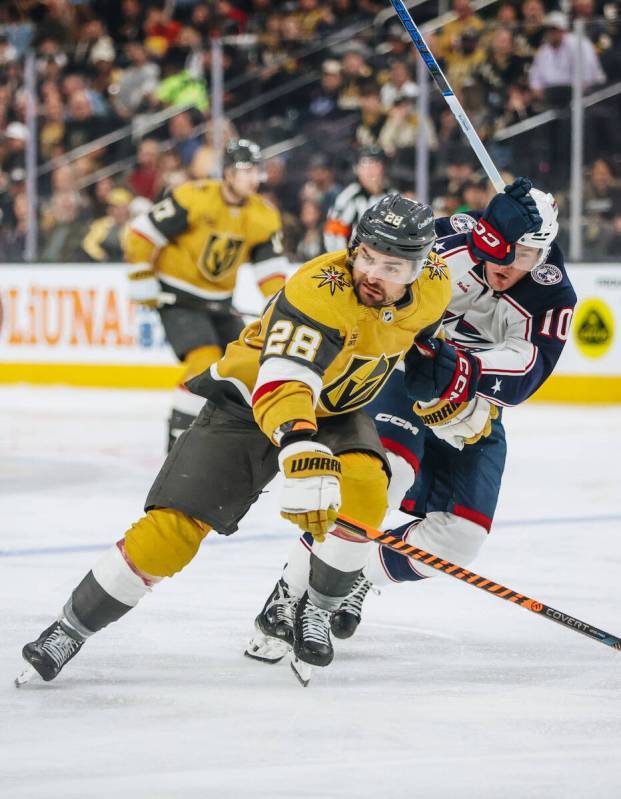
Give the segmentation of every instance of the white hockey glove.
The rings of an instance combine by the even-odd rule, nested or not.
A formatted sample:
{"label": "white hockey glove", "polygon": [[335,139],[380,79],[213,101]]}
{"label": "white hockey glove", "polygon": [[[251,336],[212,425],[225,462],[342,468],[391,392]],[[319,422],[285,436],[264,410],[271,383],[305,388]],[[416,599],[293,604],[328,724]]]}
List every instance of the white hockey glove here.
{"label": "white hockey glove", "polygon": [[414,404],[413,409],[425,425],[431,428],[434,434],[454,447],[460,450],[466,445],[474,444],[482,438],[490,435],[492,421],[498,417],[499,413],[497,406],[480,397],[476,397],[469,402],[456,403],[448,400],[436,400],[429,402],[418,402]]}
{"label": "white hockey glove", "polygon": [[157,308],[161,303],[160,292],[161,294],[161,286],[150,264],[146,263],[128,264],[127,276],[129,281],[129,301],[152,308]]}
{"label": "white hockey glove", "polygon": [[336,513],[341,505],[340,485],[341,463],[328,447],[311,441],[298,441],[285,446],[279,454],[279,466],[284,478],[281,500],[281,516],[299,526],[302,530],[310,532],[318,542],[324,541],[327,533],[335,528]]}

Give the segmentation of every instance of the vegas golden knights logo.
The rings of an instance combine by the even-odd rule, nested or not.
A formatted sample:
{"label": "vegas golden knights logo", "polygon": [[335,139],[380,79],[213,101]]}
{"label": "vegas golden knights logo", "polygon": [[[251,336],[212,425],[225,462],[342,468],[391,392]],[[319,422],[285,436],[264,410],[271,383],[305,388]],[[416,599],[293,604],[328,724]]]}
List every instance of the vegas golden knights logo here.
{"label": "vegas golden knights logo", "polygon": [[243,239],[227,237],[212,233],[209,237],[201,254],[198,265],[201,272],[209,279],[216,280],[220,278],[236,265],[244,243]]}
{"label": "vegas golden knights logo", "polygon": [[378,357],[353,356],[344,372],[321,392],[320,402],[327,411],[334,413],[341,413],[355,410],[363,406],[373,399],[383,386],[399,361],[400,353],[388,356],[384,354]]}

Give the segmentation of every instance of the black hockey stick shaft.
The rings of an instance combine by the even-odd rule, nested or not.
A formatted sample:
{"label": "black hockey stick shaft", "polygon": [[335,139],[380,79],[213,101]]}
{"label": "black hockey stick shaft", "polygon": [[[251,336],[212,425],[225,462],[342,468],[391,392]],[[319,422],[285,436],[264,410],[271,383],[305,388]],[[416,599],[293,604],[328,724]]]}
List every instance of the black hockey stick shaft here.
{"label": "black hockey stick shaft", "polygon": [[339,513],[336,522],[345,531],[372,541],[400,554],[418,561],[497,597],[518,605],[538,615],[615,649],[621,652],[621,639],[614,635],[556,609],[544,603],[526,596],[469,570],[426,551],[411,545],[387,532],[382,532]]}

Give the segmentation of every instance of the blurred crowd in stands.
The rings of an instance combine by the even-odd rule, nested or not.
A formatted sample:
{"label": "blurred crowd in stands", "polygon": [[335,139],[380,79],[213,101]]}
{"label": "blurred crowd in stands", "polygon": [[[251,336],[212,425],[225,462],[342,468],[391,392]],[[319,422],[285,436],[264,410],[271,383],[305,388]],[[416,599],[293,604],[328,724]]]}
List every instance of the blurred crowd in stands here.
{"label": "blurred crowd in stands", "polygon": [[[415,185],[416,143],[420,124],[425,126],[431,154],[430,193],[437,214],[486,205],[489,189],[456,122],[437,90],[430,89],[431,114],[422,120],[417,113],[416,51],[385,0],[90,0],[4,0],[0,5],[0,262],[23,261],[27,220],[26,167],[28,96],[25,87],[25,53],[35,54],[39,235],[38,260],[52,262],[119,260],[125,222],[164,192],[189,179],[213,176],[217,162],[210,113],[211,40],[223,37],[225,139],[241,134],[268,148],[290,141],[280,154],[266,160],[263,192],[280,208],[285,221],[287,254],[295,261],[321,251],[324,219],[339,190],[351,181],[356,152],[371,145],[383,149],[386,186],[407,192]],[[501,0],[474,11],[470,0],[451,0],[452,20],[428,35],[429,44],[500,169],[533,177],[540,187],[557,192],[566,219],[570,156],[569,116],[572,64],[577,45],[571,30],[573,19],[584,18],[587,32],[582,55],[586,93],[621,80],[620,3],[597,0]],[[586,109],[584,232],[589,259],[621,255],[621,93]],[[548,109],[559,113],[551,122],[510,138],[496,137],[508,127]],[[415,6],[417,23],[434,20],[445,7],[432,0]],[[93,150],[88,143],[112,133]]]}

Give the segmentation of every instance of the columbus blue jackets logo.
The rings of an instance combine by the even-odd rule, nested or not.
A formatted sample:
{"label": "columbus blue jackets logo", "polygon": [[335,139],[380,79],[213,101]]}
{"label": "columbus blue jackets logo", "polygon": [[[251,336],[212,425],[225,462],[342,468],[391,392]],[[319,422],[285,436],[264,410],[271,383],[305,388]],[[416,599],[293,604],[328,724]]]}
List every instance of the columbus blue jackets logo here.
{"label": "columbus blue jackets logo", "polygon": [[560,283],[563,278],[562,271],[557,266],[547,263],[537,267],[531,271],[531,276],[534,281],[542,285],[552,285]]}
{"label": "columbus blue jackets logo", "polygon": [[466,233],[473,229],[476,225],[476,220],[471,216],[465,213],[456,213],[451,216],[449,220],[452,228],[458,233]]}
{"label": "columbus blue jackets logo", "polygon": [[345,287],[351,286],[351,282],[348,281],[345,273],[338,270],[333,267],[326,267],[321,270],[320,274],[314,275],[312,279],[320,281],[317,287],[320,288],[325,286],[329,287],[331,295],[334,295],[337,288],[343,291]]}
{"label": "columbus blue jackets logo", "polygon": [[400,353],[389,355],[382,354],[378,357],[353,356],[344,372],[330,384],[323,389],[320,396],[320,403],[328,411],[334,413],[350,412],[363,406],[372,400],[384,385],[399,361]]}

